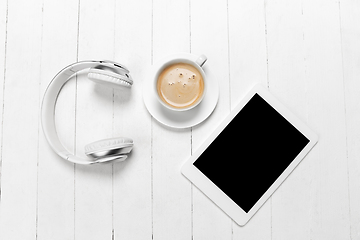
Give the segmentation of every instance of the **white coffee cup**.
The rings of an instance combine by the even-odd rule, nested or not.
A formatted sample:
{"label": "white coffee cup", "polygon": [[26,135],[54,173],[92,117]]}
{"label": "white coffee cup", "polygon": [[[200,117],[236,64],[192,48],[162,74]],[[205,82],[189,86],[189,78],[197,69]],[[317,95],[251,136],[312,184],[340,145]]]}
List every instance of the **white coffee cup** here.
{"label": "white coffee cup", "polygon": [[[164,59],[158,63],[154,66],[152,90],[150,91],[154,91],[154,94],[160,103],[166,108],[175,111],[184,111],[189,110],[197,106],[203,99],[206,93],[207,85],[206,75],[202,67],[207,60],[207,58],[205,55],[201,55],[198,57],[192,54],[184,53],[178,53],[180,54],[175,54],[168,57]],[[161,73],[168,67],[175,64],[187,64],[192,66],[196,68],[201,75],[203,82],[203,88],[201,96],[194,101],[191,105],[183,107],[175,107],[171,105],[160,97],[158,90],[158,80]]]}

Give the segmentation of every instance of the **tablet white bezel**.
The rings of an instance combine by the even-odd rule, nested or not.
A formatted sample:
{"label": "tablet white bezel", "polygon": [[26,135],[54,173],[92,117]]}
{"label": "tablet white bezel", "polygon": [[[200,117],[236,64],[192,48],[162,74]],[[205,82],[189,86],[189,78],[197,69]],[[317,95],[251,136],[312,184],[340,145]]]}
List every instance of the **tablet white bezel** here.
{"label": "tablet white bezel", "polygon": [[[293,170],[317,142],[317,135],[293,114],[264,88],[260,84],[256,84],[236,106],[231,112],[193,154],[184,164],[181,169],[182,174],[187,178],[200,190],[206,195],[240,226],[245,225],[275,191]],[[198,158],[231,121],[256,93],[258,94],[276,110],[305,136],[309,139],[309,143],[305,147],[277,179],[265,193],[247,213],[242,209],[230,198],[198,169],[193,164]],[[241,187],[239,187],[239,191],[241,191]]]}

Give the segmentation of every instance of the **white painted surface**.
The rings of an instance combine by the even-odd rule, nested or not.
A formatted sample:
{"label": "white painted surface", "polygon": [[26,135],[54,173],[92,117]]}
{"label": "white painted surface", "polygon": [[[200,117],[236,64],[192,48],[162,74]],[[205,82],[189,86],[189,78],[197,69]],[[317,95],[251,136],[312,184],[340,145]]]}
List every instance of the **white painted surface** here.
{"label": "white painted surface", "polygon": [[[114,0],[98,1],[0,0],[0,126],[1,155],[0,239],[110,239],[304,239],[360,239],[360,10],[360,2],[356,0],[304,0],[250,1],[222,0],[214,1],[188,0],[118,1]],[[319,135],[319,142],[246,226],[241,228],[180,174],[180,166],[202,142],[240,99],[251,85],[257,82],[262,83],[274,95]],[[208,57],[207,68],[216,73],[220,84],[219,102],[213,114],[203,123],[190,129],[174,130],[163,126],[150,116],[142,102],[142,83],[146,81],[152,64],[163,57],[177,52],[205,53]],[[84,144],[98,139],[117,136],[126,136],[134,139],[135,147],[130,158],[122,163],[89,167],[79,166],[65,162],[52,152],[43,135],[39,116],[42,97],[47,85],[60,69],[73,62],[88,59],[107,59],[120,62],[129,68],[135,82],[131,91],[114,90],[95,85],[80,74],[66,85],[60,95],[56,109],[56,122],[59,135],[68,150],[82,156]]]}

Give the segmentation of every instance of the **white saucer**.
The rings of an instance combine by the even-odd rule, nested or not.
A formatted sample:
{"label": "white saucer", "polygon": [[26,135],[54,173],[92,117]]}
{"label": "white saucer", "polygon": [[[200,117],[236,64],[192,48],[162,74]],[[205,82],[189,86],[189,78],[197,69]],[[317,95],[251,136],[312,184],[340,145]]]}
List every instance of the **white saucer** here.
{"label": "white saucer", "polygon": [[217,79],[205,66],[204,70],[206,74],[208,82],[206,95],[204,97],[201,103],[194,108],[186,111],[182,111],[176,112],[166,108],[160,103],[154,94],[157,94],[153,91],[149,91],[152,87],[152,79],[148,79],[144,81],[143,86],[143,99],[146,107],[151,115],[159,122],[169,127],[176,128],[188,128],[196,125],[200,123],[210,116],[217,104],[219,95],[219,87]]}

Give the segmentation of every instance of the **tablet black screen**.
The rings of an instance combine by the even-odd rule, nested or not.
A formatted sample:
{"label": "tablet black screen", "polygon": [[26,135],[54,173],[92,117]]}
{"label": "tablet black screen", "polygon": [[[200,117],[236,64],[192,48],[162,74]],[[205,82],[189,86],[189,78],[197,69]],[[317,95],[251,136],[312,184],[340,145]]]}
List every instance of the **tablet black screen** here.
{"label": "tablet black screen", "polygon": [[255,94],[218,136],[193,164],[240,207],[247,213],[309,142],[309,140],[259,95]]}

